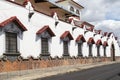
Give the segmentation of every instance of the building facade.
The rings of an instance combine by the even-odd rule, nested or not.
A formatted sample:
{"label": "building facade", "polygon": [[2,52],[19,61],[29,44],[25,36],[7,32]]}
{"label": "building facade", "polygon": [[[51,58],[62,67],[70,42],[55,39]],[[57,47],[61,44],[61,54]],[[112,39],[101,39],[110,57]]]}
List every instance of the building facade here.
{"label": "building facade", "polygon": [[59,57],[57,58],[84,57],[112,57],[113,60],[115,60],[115,56],[120,56],[119,46],[115,37],[114,33],[102,32],[102,30],[96,30],[94,25],[91,24],[85,21],[81,21],[81,12],[84,7],[72,0],[61,0],[54,2],[46,0],[2,0],[0,3],[0,46],[1,44],[0,50],[0,54],[1,58],[5,57],[10,60],[16,60],[20,55],[24,58],[31,56],[35,58],[39,58],[44,59]]}

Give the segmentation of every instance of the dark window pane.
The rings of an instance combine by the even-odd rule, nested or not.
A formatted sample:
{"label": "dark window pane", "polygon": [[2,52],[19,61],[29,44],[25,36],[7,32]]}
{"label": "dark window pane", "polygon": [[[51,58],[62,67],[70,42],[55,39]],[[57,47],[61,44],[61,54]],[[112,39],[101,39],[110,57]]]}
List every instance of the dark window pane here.
{"label": "dark window pane", "polygon": [[100,45],[97,45],[97,55],[99,58],[100,54]]}
{"label": "dark window pane", "polygon": [[89,44],[89,56],[92,56],[92,44]]}
{"label": "dark window pane", "polygon": [[78,56],[83,56],[82,53],[82,43],[78,43]]}
{"label": "dark window pane", "polygon": [[79,10],[76,10],[76,14],[79,14],[80,16],[80,14]]}
{"label": "dark window pane", "polygon": [[74,9],[71,5],[70,10],[70,11],[74,12]]}
{"label": "dark window pane", "polygon": [[8,52],[12,52],[16,53],[17,51],[17,33],[14,33],[6,32],[6,51]]}
{"label": "dark window pane", "polygon": [[64,54],[68,54],[68,41],[65,41],[63,42]]}
{"label": "dark window pane", "polygon": [[49,50],[48,43],[48,39],[46,38],[41,38],[41,42],[42,46],[41,44],[42,48],[42,53],[48,53],[48,48]]}

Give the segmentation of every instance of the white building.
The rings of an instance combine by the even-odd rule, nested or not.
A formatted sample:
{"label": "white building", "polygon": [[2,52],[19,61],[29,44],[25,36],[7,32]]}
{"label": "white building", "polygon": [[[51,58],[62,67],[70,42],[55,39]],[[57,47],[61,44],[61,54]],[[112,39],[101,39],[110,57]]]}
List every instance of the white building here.
{"label": "white building", "polygon": [[53,58],[57,56],[61,58],[62,57],[74,57],[72,56],[79,57],[113,57],[113,61],[115,57],[116,56],[120,56],[120,53],[118,44],[113,33],[109,33],[103,32],[100,30],[95,30],[95,26],[85,21],[81,21],[80,17],[81,15],[81,10],[85,8],[84,7],[72,0],[60,0],[56,2],[54,2],[46,0],[0,0],[0,51],[0,55],[4,57],[5,56],[9,59],[13,59],[19,56],[21,56],[25,58],[29,56],[45,58],[53,57]]}

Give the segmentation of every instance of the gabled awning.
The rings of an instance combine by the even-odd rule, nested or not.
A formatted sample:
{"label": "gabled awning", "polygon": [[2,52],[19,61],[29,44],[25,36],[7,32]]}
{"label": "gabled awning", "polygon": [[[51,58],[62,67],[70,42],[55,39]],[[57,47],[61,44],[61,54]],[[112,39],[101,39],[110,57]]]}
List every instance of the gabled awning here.
{"label": "gabled awning", "polygon": [[104,41],[103,46],[108,46],[108,45],[107,41]]}
{"label": "gabled awning", "polygon": [[102,32],[102,30],[94,30],[96,34],[101,34]]}
{"label": "gabled awning", "polygon": [[93,38],[91,36],[88,41],[88,44],[91,44],[89,43],[95,44],[95,42]]}
{"label": "gabled awning", "polygon": [[52,31],[48,25],[46,25],[43,27],[39,30],[38,30],[36,34],[40,34],[46,31],[50,34],[51,37],[55,36],[54,32]]}
{"label": "gabled awning", "polygon": [[12,22],[14,22],[22,31],[26,31],[27,29],[26,28],[20,21],[16,16],[12,16],[14,17],[10,17],[10,18],[6,20],[1,23],[0,22],[0,26],[1,28],[6,26],[8,24]]}
{"label": "gabled awning", "polygon": [[101,40],[97,40],[96,45],[102,45],[102,44]]}
{"label": "gabled awning", "polygon": [[109,37],[113,34],[112,33],[113,32],[108,33],[108,37]]}
{"label": "gabled awning", "polygon": [[104,32],[104,34],[102,35],[107,36],[108,34],[108,32]]}
{"label": "gabled awning", "polygon": [[74,39],[69,31],[65,31],[61,36],[60,39],[65,39],[67,37],[70,39],[68,40],[73,40]]}
{"label": "gabled awning", "polygon": [[83,35],[79,35],[76,39],[76,42],[80,42],[78,41],[82,40],[82,42],[86,42],[85,37],[84,39]]}

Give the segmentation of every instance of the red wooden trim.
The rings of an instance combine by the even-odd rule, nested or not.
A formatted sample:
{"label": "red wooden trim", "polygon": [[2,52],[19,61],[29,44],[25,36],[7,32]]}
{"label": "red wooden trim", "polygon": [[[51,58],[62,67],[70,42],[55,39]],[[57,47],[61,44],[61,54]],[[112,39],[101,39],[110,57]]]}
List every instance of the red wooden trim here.
{"label": "red wooden trim", "polygon": [[8,24],[12,22],[13,22],[17,23],[22,30],[24,31],[28,30],[26,28],[20,21],[16,16],[12,16],[14,17],[11,17],[8,19],[0,23],[0,27],[4,27]]}

